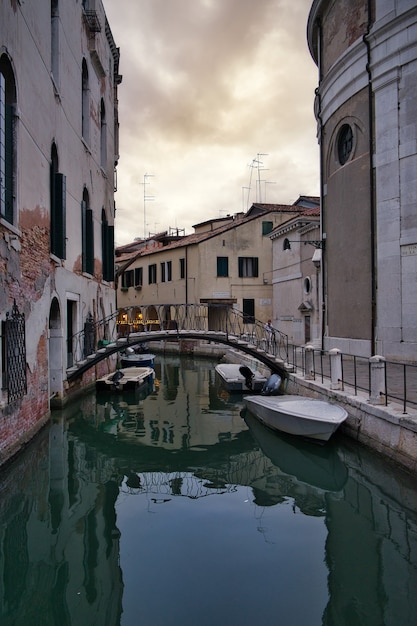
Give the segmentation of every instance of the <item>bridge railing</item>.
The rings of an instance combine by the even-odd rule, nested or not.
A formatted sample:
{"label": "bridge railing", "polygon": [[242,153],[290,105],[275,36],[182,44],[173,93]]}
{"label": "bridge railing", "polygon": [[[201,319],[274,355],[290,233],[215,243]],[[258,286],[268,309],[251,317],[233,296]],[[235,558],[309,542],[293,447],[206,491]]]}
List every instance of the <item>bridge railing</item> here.
{"label": "bridge railing", "polygon": [[71,337],[68,346],[68,367],[75,365],[100,349],[123,338],[129,343],[147,342],[149,333],[156,331],[183,331],[203,333],[217,332],[247,343],[284,361],[288,359],[288,336],[276,329],[268,330],[262,322],[224,305],[187,304],[177,305],[153,305],[137,307],[127,307],[116,311],[107,317],[96,322],[90,313],[85,320],[83,330]]}

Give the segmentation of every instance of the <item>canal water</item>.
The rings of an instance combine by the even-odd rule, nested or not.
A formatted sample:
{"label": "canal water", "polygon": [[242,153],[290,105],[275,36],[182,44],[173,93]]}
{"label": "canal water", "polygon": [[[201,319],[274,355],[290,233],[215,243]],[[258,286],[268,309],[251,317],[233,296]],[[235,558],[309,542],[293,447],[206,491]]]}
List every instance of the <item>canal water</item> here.
{"label": "canal water", "polygon": [[302,626],[417,626],[417,484],[414,478],[338,433],[325,447],[271,433],[242,410],[241,396],[231,397],[218,385],[212,361],[160,356],[156,363],[155,384],[137,393],[116,396],[91,394],[55,415],[49,425],[14,463],[0,471],[0,626]]}

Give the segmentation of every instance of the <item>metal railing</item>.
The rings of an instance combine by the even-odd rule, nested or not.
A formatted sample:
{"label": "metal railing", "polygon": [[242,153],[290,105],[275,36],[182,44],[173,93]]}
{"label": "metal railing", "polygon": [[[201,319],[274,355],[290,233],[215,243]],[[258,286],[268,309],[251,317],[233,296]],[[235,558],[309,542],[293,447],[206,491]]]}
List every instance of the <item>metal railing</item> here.
{"label": "metal railing", "polygon": [[266,329],[263,323],[234,309],[221,305],[210,304],[188,305],[153,305],[137,307],[127,307],[117,311],[105,318],[94,322],[90,313],[86,318],[83,330],[69,338],[68,353],[71,357],[68,368],[82,361],[99,349],[125,338],[127,343],[146,341],[152,332],[152,339],[157,339],[154,331],[186,331],[200,333],[202,340],[213,341],[210,337],[211,332],[223,333],[227,336],[245,342],[256,350],[261,350],[283,361],[288,360],[288,336],[274,328],[272,332]]}
{"label": "metal railing", "polygon": [[[403,412],[407,413],[407,407],[417,409],[417,362],[401,362],[382,359],[384,386],[383,403],[386,407],[390,401],[398,402],[403,408]],[[305,376],[321,382],[332,379],[331,366],[331,353],[320,349],[314,349],[290,345],[289,350],[288,364],[292,367],[295,372],[300,371]],[[371,368],[372,364],[369,358],[341,353],[341,369],[340,390],[345,391],[353,391],[355,396],[360,391],[368,393],[371,398],[372,391]],[[306,361],[307,363],[306,352],[311,352],[309,363],[313,365],[307,372]]]}

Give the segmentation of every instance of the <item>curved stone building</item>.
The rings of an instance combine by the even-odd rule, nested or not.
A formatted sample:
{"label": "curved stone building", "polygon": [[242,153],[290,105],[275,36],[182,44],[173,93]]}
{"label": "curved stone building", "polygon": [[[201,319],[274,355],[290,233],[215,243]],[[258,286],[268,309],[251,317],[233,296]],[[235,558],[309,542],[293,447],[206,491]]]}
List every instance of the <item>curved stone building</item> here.
{"label": "curved stone building", "polygon": [[414,0],[314,0],[310,11],[307,28],[308,46],[319,71],[319,83],[316,93],[315,108],[321,159],[322,233],[324,243],[323,270],[323,348],[339,347],[344,352],[360,355],[380,354],[389,359],[415,360],[417,353],[417,7]]}

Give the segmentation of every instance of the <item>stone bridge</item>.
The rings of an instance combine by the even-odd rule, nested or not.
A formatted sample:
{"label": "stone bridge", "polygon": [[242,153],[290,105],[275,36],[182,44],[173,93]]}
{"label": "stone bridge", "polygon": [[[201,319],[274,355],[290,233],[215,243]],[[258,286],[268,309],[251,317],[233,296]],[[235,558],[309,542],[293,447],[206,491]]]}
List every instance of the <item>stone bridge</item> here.
{"label": "stone bridge", "polygon": [[83,330],[72,337],[69,341],[69,364],[66,372],[68,381],[74,380],[102,360],[115,353],[144,342],[194,340],[224,344],[241,351],[264,363],[271,371],[286,375],[284,364],[288,359],[288,337],[278,330],[268,331],[262,322],[224,305],[210,304],[197,305],[153,305],[120,309],[103,320],[95,321],[90,314],[85,321]]}

